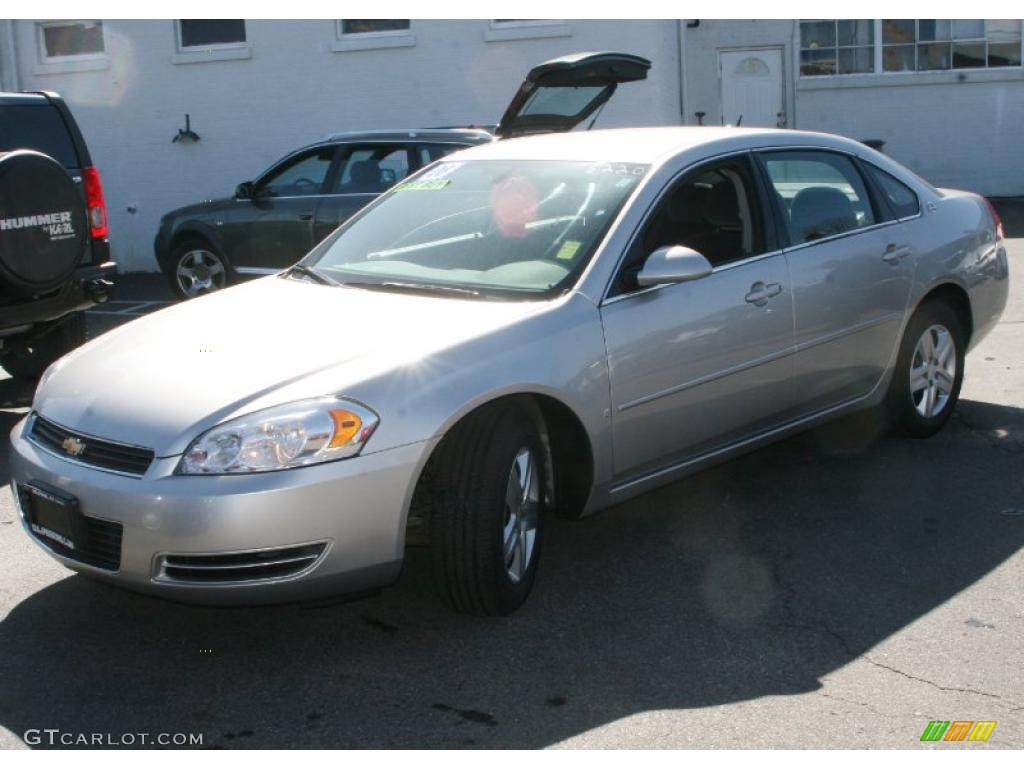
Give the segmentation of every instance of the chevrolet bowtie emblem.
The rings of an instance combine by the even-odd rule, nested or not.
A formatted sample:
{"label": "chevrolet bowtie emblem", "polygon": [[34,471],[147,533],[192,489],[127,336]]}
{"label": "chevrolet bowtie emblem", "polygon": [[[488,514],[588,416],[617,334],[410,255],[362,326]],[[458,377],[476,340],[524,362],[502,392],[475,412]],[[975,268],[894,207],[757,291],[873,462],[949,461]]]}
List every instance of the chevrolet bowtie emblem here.
{"label": "chevrolet bowtie emblem", "polygon": [[68,455],[76,457],[80,456],[84,451],[86,447],[85,443],[73,436],[69,436],[63,440],[62,447]]}

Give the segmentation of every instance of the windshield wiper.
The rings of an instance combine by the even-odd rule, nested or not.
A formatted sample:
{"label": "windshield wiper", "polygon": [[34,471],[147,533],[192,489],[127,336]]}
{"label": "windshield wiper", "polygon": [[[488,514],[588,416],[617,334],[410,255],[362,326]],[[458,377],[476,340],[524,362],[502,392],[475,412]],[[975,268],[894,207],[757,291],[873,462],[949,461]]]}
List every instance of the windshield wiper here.
{"label": "windshield wiper", "polygon": [[346,285],[375,290],[396,290],[427,293],[451,293],[468,296],[477,297],[482,296],[481,292],[473,289],[462,287],[439,284],[410,283],[395,281],[385,281],[381,282],[347,282]]}
{"label": "windshield wiper", "polygon": [[321,284],[337,286],[340,283],[312,267],[299,263],[289,268],[284,274],[289,276],[295,274],[307,277]]}

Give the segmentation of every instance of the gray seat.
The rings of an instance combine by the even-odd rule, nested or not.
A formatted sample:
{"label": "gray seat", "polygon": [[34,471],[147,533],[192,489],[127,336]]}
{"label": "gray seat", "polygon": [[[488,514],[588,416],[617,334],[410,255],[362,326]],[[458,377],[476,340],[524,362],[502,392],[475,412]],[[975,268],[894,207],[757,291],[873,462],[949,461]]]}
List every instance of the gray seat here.
{"label": "gray seat", "polygon": [[793,243],[798,244],[808,242],[855,229],[858,225],[855,209],[850,201],[844,193],[832,187],[817,186],[804,188],[794,198],[790,207],[790,231]]}

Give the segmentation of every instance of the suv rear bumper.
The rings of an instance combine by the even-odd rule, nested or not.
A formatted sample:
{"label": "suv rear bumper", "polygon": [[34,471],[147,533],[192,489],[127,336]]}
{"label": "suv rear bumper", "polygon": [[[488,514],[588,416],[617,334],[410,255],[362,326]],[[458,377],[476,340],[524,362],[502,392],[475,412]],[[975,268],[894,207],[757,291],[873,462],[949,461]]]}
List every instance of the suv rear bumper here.
{"label": "suv rear bumper", "polygon": [[7,331],[56,320],[74,311],[87,309],[108,299],[113,286],[109,281],[116,275],[116,264],[110,260],[101,264],[82,267],[75,271],[74,275],[55,293],[44,298],[16,303],[0,307],[0,335],[5,335]]}

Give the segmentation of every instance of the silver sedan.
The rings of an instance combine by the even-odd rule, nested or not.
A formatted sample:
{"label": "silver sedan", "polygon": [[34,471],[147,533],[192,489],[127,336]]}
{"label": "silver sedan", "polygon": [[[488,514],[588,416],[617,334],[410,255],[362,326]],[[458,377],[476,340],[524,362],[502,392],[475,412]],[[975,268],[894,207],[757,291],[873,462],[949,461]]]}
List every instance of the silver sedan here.
{"label": "silver sedan", "polygon": [[41,381],[29,416],[12,431],[12,483],[28,535],[68,567],[126,587],[185,601],[229,603],[280,601],[379,587],[397,578],[407,543],[430,545],[438,591],[455,609],[476,614],[507,614],[525,601],[536,576],[547,517],[587,515],[719,461],[852,411],[879,408],[911,438],[940,431],[956,405],[967,353],[995,324],[1007,299],[1008,269],[1000,222],[983,197],[931,186],[882,154],[845,138],[793,131],[719,128],[667,128],[576,132],[497,141],[449,156],[380,197],[284,273],[167,309],[103,335],[54,364]]}

